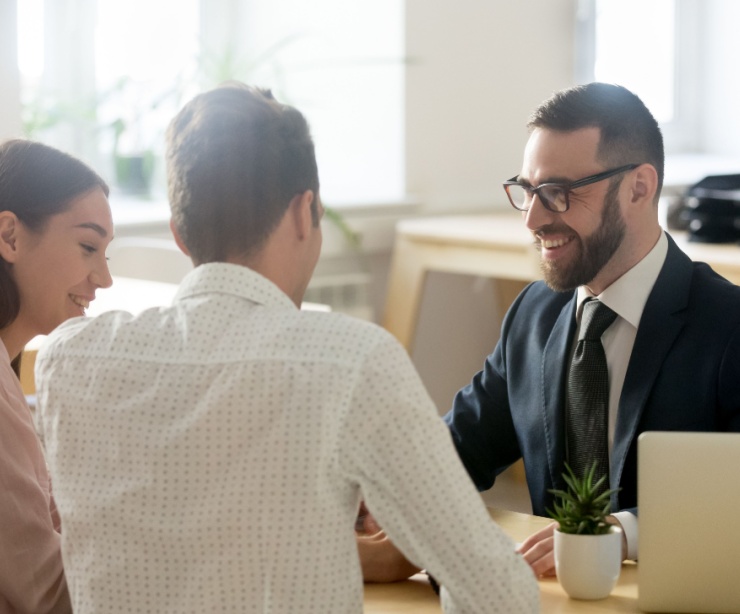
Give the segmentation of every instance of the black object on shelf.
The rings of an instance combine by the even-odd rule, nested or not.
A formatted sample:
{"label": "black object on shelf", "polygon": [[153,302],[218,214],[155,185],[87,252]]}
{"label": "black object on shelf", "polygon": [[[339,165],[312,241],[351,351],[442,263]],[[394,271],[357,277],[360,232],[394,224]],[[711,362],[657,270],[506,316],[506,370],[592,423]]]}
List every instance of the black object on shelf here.
{"label": "black object on shelf", "polygon": [[683,213],[688,222],[689,240],[697,242],[722,243],[740,241],[740,174],[708,176],[689,188],[686,195],[686,208]]}

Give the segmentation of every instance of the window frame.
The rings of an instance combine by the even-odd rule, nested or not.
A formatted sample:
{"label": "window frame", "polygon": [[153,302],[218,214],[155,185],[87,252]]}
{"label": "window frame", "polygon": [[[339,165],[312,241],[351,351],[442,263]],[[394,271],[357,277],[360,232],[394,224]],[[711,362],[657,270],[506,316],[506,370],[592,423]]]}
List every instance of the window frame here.
{"label": "window frame", "polygon": [[[317,61],[308,54],[306,61],[288,45],[282,50],[292,63],[298,91],[305,97],[293,99],[283,90],[282,57],[268,78],[255,71],[254,82],[272,89],[278,98],[296,106],[303,111],[315,132],[317,157],[324,174],[322,183],[325,200],[333,206],[365,206],[374,202],[403,202],[406,198],[404,119],[403,107],[405,58],[403,45],[404,15],[401,0],[385,1],[386,11],[397,12],[396,35],[389,49],[365,50],[361,41],[350,54],[342,50]],[[125,142],[114,139],[121,134],[113,129],[118,121],[107,104],[99,105],[100,90],[109,91],[112,85],[96,83],[95,48],[95,28],[100,3],[109,0],[40,0],[44,6],[44,51],[45,69],[39,80],[38,100],[50,99],[65,113],[64,120],[43,128],[39,138],[83,158],[107,177],[114,177],[117,166],[109,152],[116,141],[125,148]],[[252,70],[251,62],[240,61],[242,57],[270,58],[269,51],[298,37],[292,33],[277,44],[268,42],[254,50],[247,44],[261,37],[248,34],[251,27],[261,34],[255,23],[264,11],[257,0],[196,0],[199,17],[199,54],[233,56],[239,60],[233,68]],[[325,94],[330,88],[317,88],[333,105],[344,96],[355,103],[341,105],[343,125],[356,125],[359,136],[352,143],[354,156],[347,156],[336,126],[340,124],[327,109],[326,101],[306,88],[307,81],[326,82],[329,70],[347,75],[333,78],[344,87],[343,96]],[[378,80],[378,71],[393,70],[386,77],[395,96],[379,101],[392,109],[386,109],[388,121],[377,119],[384,116],[361,104],[372,99],[368,94],[361,100],[357,94],[364,86],[370,95],[373,91],[367,84]],[[161,197],[165,182],[160,138],[158,144],[146,149],[161,162],[155,165],[151,196]],[[211,87],[222,80],[199,74],[198,88]],[[367,79],[353,88],[352,84],[357,78],[353,65],[367,70]],[[305,41],[315,39],[320,27],[307,22]],[[270,21],[276,37],[284,16],[279,15]],[[293,11],[293,21],[304,27],[300,11]],[[369,29],[365,39],[378,40]],[[81,14],[85,16],[78,24],[73,17]],[[352,28],[342,28],[344,39]],[[340,0],[331,0],[327,5],[342,4]],[[349,13],[350,21],[362,13]],[[356,159],[362,161],[349,167],[350,162]],[[297,26],[285,26],[289,33]],[[334,11],[341,19],[345,12]],[[377,176],[367,172],[367,168],[373,169]],[[384,151],[377,143],[388,145]],[[112,127],[106,133],[101,127]]]}
{"label": "window frame", "polygon": [[[674,119],[669,122],[662,122],[660,126],[663,134],[666,153],[671,154],[702,151],[704,145],[701,133],[701,112],[700,95],[703,88],[702,71],[702,42],[704,30],[700,0],[673,0],[675,5],[675,27],[674,74],[675,80]],[[576,12],[576,29],[575,77],[579,84],[594,81],[594,71],[596,40],[595,28],[596,0],[578,0]]]}

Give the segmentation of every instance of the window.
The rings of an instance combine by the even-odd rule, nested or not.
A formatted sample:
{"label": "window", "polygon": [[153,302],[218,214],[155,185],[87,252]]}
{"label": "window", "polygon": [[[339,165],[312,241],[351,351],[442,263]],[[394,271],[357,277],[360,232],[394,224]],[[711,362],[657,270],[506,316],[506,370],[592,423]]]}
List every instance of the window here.
{"label": "window", "polygon": [[349,3],[343,0],[200,0],[18,0],[19,66],[21,71],[24,124],[29,135],[83,157],[115,184],[124,185],[123,174],[138,157],[144,175],[154,159],[155,192],[163,192],[164,178],[162,158],[164,129],[178,108],[194,94],[230,77],[272,89],[278,99],[296,106],[307,116],[315,140],[324,201],[331,205],[401,200],[406,192],[403,143],[404,13],[402,0],[378,0],[372,3]]}
{"label": "window", "polygon": [[[98,1],[94,45],[95,71],[94,76],[98,102],[98,122],[104,132],[101,141],[111,148],[110,141],[115,142],[115,150],[122,155],[135,155],[148,150],[161,152],[164,128],[193,88],[185,86],[196,70],[199,34],[199,11],[198,0],[178,0],[174,1],[126,0],[126,2]],[[178,18],[173,22],[173,14]]]}
{"label": "window", "polygon": [[[153,159],[161,159],[163,132],[167,123],[180,106],[184,92],[181,85],[186,75],[193,74],[198,52],[198,0],[128,0],[125,4],[108,0],[23,0],[18,2],[19,64],[21,79],[24,131],[29,135],[85,158],[115,186],[137,192],[146,192],[144,181],[151,173],[139,169],[145,176],[132,185],[130,162],[135,156],[149,158],[149,169],[154,168]],[[171,26],[173,11],[178,15],[176,28]],[[160,162],[158,166],[160,183],[163,176]]]}
{"label": "window", "polygon": [[698,150],[700,146],[698,102],[698,57],[696,51],[699,38],[699,22],[695,0],[619,0],[580,0],[578,9],[579,59],[576,76],[580,82],[599,81],[618,83],[635,92],[645,103],[660,123],[664,135],[667,152]]}

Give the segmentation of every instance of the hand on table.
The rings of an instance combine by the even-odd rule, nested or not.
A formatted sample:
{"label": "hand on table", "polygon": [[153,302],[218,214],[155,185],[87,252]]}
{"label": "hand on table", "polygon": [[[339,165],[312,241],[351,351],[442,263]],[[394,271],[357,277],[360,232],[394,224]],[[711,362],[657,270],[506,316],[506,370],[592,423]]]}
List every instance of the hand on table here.
{"label": "hand on table", "polygon": [[385,534],[372,516],[362,503],[359,511],[356,526],[356,540],[363,576],[365,582],[391,582],[405,580],[421,570],[408,561]]}
{"label": "hand on table", "polygon": [[530,566],[537,577],[550,577],[555,575],[554,546],[554,531],[558,526],[558,522],[552,522],[544,528],[530,536],[520,544],[516,552],[522,554],[524,559]]}
{"label": "hand on table", "polygon": [[[558,526],[558,522],[552,522],[544,528],[530,536],[521,544],[517,550],[523,557],[530,566],[537,577],[550,577],[555,575],[554,542],[554,531]],[[627,544],[625,535],[623,531],[622,561],[627,557]],[[608,516],[607,521],[611,524],[621,527],[619,521],[612,516]]]}

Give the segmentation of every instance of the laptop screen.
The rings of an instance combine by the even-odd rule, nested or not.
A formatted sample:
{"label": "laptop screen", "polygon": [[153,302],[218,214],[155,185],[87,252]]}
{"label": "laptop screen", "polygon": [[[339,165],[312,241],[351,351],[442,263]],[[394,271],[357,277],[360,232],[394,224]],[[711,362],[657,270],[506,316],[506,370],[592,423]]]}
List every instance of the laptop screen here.
{"label": "laptop screen", "polygon": [[740,460],[740,433],[645,432],[638,438],[638,490],[639,522],[638,601],[640,609],[647,612],[740,613]]}

